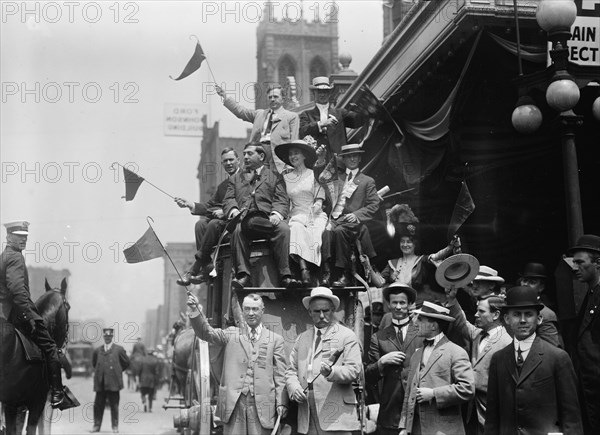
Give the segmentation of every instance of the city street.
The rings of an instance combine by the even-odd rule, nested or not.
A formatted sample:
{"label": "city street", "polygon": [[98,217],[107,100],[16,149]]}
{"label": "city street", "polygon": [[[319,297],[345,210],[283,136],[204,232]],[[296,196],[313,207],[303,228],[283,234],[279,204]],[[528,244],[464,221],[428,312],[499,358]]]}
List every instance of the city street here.
{"label": "city street", "polygon": [[[119,432],[125,434],[175,434],[177,430],[173,429],[173,416],[180,414],[178,409],[163,410],[162,406],[168,393],[166,385],[162,390],[157,392],[157,399],[153,404],[153,413],[145,413],[141,404],[140,394],[125,388],[121,390],[119,412]],[[94,394],[92,386],[92,377],[87,378],[81,377],[74,377],[65,382],[82,405],[64,412],[56,411],[52,414],[51,431],[52,435],[80,435],[89,432],[93,424],[93,410]],[[110,409],[106,407],[100,433],[112,433],[110,421]],[[50,417],[48,408],[46,418]]]}

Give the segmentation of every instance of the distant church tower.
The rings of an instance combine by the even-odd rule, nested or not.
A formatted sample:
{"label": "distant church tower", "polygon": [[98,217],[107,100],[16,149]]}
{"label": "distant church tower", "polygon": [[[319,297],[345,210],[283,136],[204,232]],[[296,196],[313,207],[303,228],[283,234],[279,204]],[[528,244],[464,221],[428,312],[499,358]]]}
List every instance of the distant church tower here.
{"label": "distant church tower", "polygon": [[[255,105],[257,109],[267,108],[266,90],[270,84],[279,83],[285,88],[288,82],[287,77],[291,76],[295,78],[298,105],[309,103],[312,97],[309,87],[313,78],[319,76],[329,76],[338,70],[338,16],[335,3],[327,3],[332,7],[316,10],[318,3],[308,3],[304,11],[304,19],[297,19],[303,2],[297,3],[294,9],[282,9],[282,3],[271,4],[269,0],[265,5],[261,21],[257,29],[257,83],[255,91],[256,99]],[[291,93],[287,89],[288,99]]]}

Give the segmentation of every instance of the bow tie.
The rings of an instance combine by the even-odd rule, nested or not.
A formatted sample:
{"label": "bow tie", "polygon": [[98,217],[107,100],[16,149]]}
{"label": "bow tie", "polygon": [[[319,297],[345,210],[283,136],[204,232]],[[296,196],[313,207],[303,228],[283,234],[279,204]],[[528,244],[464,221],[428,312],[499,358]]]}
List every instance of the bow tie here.
{"label": "bow tie", "polygon": [[433,346],[434,344],[434,339],[424,339],[423,343],[424,345],[424,347]]}

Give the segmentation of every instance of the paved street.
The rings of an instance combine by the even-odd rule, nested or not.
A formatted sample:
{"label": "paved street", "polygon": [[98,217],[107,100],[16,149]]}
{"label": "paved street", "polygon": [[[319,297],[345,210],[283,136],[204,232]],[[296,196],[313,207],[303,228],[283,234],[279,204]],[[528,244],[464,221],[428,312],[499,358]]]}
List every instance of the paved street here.
{"label": "paved street", "polygon": [[[173,416],[179,414],[179,410],[163,410],[162,406],[167,395],[167,386],[157,393],[157,401],[153,402],[153,413],[144,413],[139,393],[130,391],[126,388],[121,391],[119,413],[119,432],[125,434],[177,434],[173,426]],[[92,378],[74,377],[65,382],[81,403],[79,407],[64,412],[56,411],[52,416],[51,431],[52,435],[81,435],[89,432],[93,424],[93,408],[94,394],[92,390]],[[112,433],[110,421],[110,409],[106,407],[100,433]]]}

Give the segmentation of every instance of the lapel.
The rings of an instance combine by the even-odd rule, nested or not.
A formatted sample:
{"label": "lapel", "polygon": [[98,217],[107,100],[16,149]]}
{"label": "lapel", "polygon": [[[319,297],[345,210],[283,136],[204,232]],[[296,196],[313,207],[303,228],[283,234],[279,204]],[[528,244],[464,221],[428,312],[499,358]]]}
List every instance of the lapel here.
{"label": "lapel", "polygon": [[266,166],[263,166],[259,178],[254,187],[254,191],[256,192],[257,191],[259,186],[264,183],[265,180],[267,179],[268,175],[267,173],[268,169]]}
{"label": "lapel", "polygon": [[411,320],[406,335],[403,346],[403,350],[408,349],[412,342],[417,336],[418,332],[418,329]]}
{"label": "lapel", "polygon": [[[247,357],[249,358],[252,352],[252,343],[250,342],[249,335],[249,330],[246,325],[245,329],[239,328],[238,327],[239,341]],[[263,334],[264,332],[264,326],[263,328]]]}
{"label": "lapel", "polygon": [[[438,343],[434,348],[427,362],[427,364],[420,373],[420,378],[426,375],[436,361],[443,355],[448,339],[444,336]],[[422,360],[422,351],[421,353],[421,358]],[[419,364],[420,362],[421,360],[419,360]]]}
{"label": "lapel", "polygon": [[395,328],[392,324],[384,330],[385,334],[385,340],[389,341],[390,343],[400,351],[402,350],[402,346],[399,341],[396,332]]}
{"label": "lapel", "polygon": [[[505,328],[501,328],[499,333],[492,339],[488,339],[486,346],[482,350],[480,354],[478,354],[475,363],[472,365],[476,365],[486,354],[490,352],[493,348],[502,338],[506,332]],[[476,338],[473,345],[474,347],[474,351],[478,353],[479,345],[481,337],[480,333]]]}
{"label": "lapel", "polygon": [[[329,350],[329,355],[322,355],[328,359],[331,353],[331,352],[335,350],[335,340],[332,341],[333,335],[337,332],[338,324],[334,324],[329,327],[326,330],[321,336],[321,340],[316,350],[315,350],[313,359],[317,359],[315,358],[323,352],[325,348]],[[311,346],[314,341],[314,335],[316,332],[316,328],[313,327],[311,338],[311,343],[308,345]]]}
{"label": "lapel", "polygon": [[514,384],[518,384],[518,377],[519,379],[518,371],[516,366],[514,343],[512,340],[507,347],[501,351],[504,361],[500,364],[505,367],[505,369],[508,374],[513,380]]}
{"label": "lapel", "polygon": [[588,310],[588,306],[590,298],[595,297],[595,300],[591,300],[593,304],[600,296],[596,295],[600,292],[600,284],[593,288],[594,292],[594,295],[590,294],[592,289],[588,289],[588,290],[581,306],[582,316],[580,326],[578,331],[578,335],[581,335],[586,329],[600,310],[596,309],[593,314],[590,314]]}
{"label": "lapel", "polygon": [[[539,336],[535,338],[535,339],[527,357],[524,362],[517,384],[522,383],[542,362],[544,353],[541,345]],[[516,367],[516,361],[515,363],[515,369]],[[513,348],[514,351],[514,345]]]}

